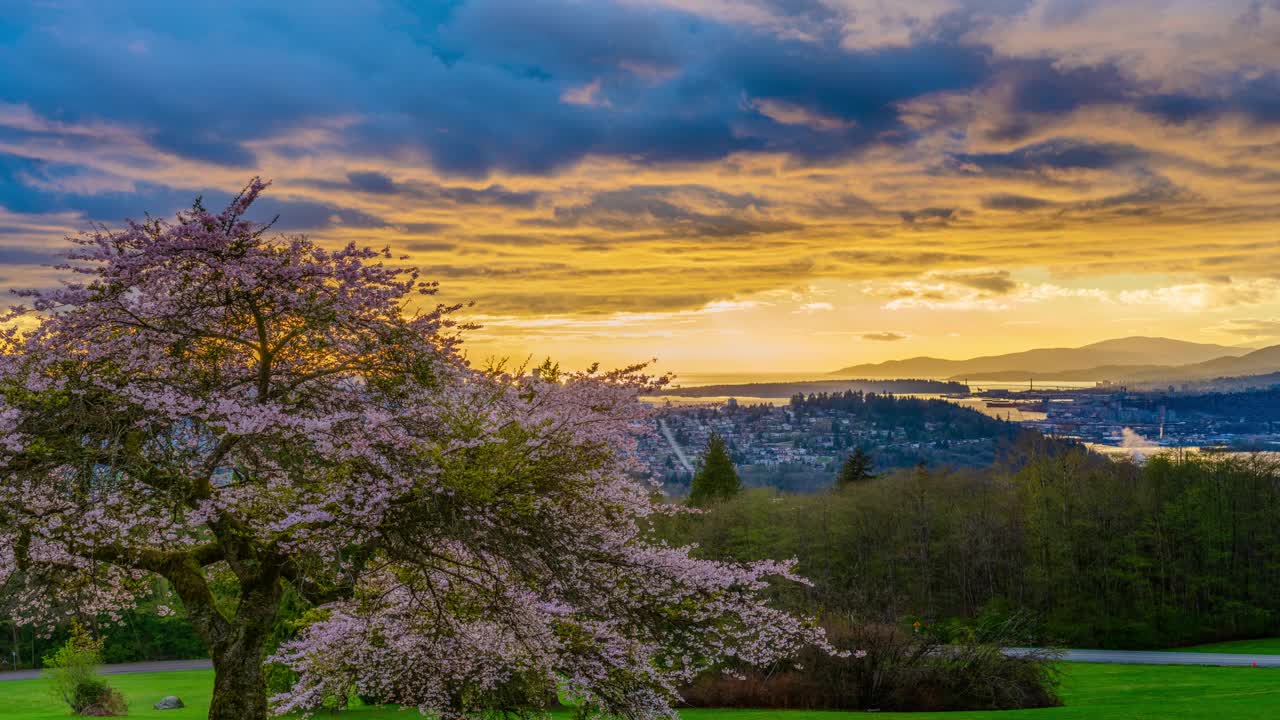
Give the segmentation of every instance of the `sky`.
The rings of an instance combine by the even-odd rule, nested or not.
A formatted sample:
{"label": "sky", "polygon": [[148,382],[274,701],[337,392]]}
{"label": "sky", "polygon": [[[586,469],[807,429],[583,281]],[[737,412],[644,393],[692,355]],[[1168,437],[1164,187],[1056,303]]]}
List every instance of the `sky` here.
{"label": "sky", "polygon": [[437,2],[0,2],[0,287],[43,287],[57,282],[52,263],[70,234],[131,217],[170,215],[200,195],[213,208],[257,175],[274,183],[256,210],[284,233],[304,233],[321,243],[389,245],[441,283],[443,301],[470,301],[472,358],[556,358],[568,366],[625,364],[657,358],[659,369],[678,373],[819,371],[917,354],[957,358],[1142,334],[1257,347],[1280,339],[1280,0],[444,0]]}

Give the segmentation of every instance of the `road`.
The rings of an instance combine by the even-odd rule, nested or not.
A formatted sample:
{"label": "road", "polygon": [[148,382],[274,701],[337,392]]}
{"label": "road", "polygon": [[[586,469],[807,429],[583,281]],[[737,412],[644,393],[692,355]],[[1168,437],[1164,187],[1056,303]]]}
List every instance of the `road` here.
{"label": "road", "polygon": [[694,467],[685,453],[676,440],[672,432],[663,418],[659,418],[658,423],[661,431],[676,456],[678,461],[687,473],[694,474]]}
{"label": "road", "polygon": [[[117,674],[164,672],[187,670],[200,670],[213,668],[209,659],[198,659],[196,660],[182,660],[111,664],[101,666],[101,672],[106,675]],[[0,681],[37,679],[41,676],[41,670],[21,670],[0,672]]]}
{"label": "road", "polygon": [[[1066,650],[1062,659],[1074,662],[1105,663],[1137,665],[1198,665],[1280,667],[1280,655],[1232,654],[1192,652],[1139,651],[1091,650]],[[143,673],[211,669],[211,661],[204,659],[147,662],[104,665],[100,671],[104,674]],[[0,681],[34,679],[40,677],[40,670],[0,671]],[[1005,651],[1012,655],[1030,652],[1029,648],[1010,648]]]}
{"label": "road", "polygon": [[[1208,653],[1202,652],[1160,651],[1127,651],[1074,649],[1064,651],[1062,660],[1077,662],[1141,665],[1196,665],[1280,667],[1280,655]],[[1010,648],[1005,651],[1012,656],[1027,652],[1028,648]]]}

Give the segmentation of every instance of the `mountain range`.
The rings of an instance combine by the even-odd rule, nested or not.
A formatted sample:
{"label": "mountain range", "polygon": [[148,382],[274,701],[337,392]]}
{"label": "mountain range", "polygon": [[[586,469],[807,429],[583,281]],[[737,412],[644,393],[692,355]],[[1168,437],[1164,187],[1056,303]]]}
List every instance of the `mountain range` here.
{"label": "mountain range", "polygon": [[977,381],[1077,381],[1148,382],[1197,380],[1210,378],[1261,374],[1280,371],[1280,345],[1258,349],[1192,342],[1164,338],[1135,336],[1104,341],[1073,348],[1041,348],[1020,352],[959,360],[919,357],[846,367],[831,374],[836,376],[866,378],[900,378],[909,377]]}

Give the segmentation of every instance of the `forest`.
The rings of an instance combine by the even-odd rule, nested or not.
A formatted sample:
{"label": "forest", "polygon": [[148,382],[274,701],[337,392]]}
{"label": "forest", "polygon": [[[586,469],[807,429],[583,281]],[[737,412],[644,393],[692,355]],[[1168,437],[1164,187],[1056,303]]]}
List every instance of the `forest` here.
{"label": "forest", "polygon": [[660,529],[672,542],[697,543],[704,557],[723,559],[798,558],[800,573],[813,581],[813,587],[789,587],[779,598],[788,605],[882,622],[943,624],[960,632],[978,622],[1006,616],[1034,617],[1038,642],[1078,647],[1154,648],[1280,634],[1280,463],[1266,456],[1161,455],[1141,465],[1104,459],[1081,448],[1024,435],[1010,456],[988,469],[907,469],[816,495],[783,494],[767,489],[751,489],[701,515],[666,520]]}
{"label": "forest", "polygon": [[966,407],[941,399],[846,391],[841,393],[824,393],[798,394],[791,396],[790,407],[801,417],[821,414],[825,411],[838,413],[863,425],[889,429],[901,433],[907,440],[935,442],[943,440],[984,439],[1012,439],[1021,433],[1016,424],[994,418]]}

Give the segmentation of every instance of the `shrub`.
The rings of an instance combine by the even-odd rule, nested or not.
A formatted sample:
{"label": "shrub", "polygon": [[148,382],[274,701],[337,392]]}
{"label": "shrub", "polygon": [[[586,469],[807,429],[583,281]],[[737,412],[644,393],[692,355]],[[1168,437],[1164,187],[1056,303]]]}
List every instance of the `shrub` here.
{"label": "shrub", "polygon": [[775,668],[769,671],[744,670],[705,674],[682,692],[686,704],[695,707],[741,707],[791,709],[876,709],[906,711],[988,710],[1045,707],[1061,704],[1057,696],[1056,652],[1040,650],[1016,657],[1006,656],[1001,647],[1018,644],[1016,639],[996,633],[981,642],[972,638],[956,644],[942,644],[938,635],[926,629],[831,620],[824,623],[830,640],[836,647],[857,652],[841,658],[812,648],[799,655],[795,669]]}
{"label": "shrub", "polygon": [[73,705],[76,714],[86,717],[113,717],[127,715],[127,704],[123,696],[103,680],[95,678],[82,683],[76,690],[78,709]]}
{"label": "shrub", "polygon": [[118,716],[127,713],[127,705],[122,695],[111,687],[96,673],[101,662],[103,639],[95,639],[77,622],[72,622],[70,636],[64,644],[52,654],[44,658],[44,663],[54,696],[68,705],[76,715],[97,717]]}

